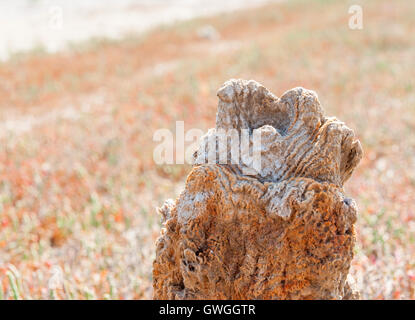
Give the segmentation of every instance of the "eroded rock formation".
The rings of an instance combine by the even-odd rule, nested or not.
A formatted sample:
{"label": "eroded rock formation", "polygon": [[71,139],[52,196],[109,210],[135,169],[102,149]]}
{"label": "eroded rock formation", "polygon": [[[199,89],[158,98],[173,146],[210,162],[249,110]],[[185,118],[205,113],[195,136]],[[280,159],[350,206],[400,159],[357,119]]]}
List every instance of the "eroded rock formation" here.
{"label": "eroded rock formation", "polygon": [[[343,186],[362,157],[362,149],[352,130],[336,119],[325,117],[316,94],[312,91],[301,88],[290,89],[279,99],[255,81],[230,80],[218,91],[219,103],[215,129],[211,129],[202,139],[201,147],[195,155],[195,164],[187,179],[185,189],[176,201],[168,200],[160,210],[164,227],[157,242],[156,257],[153,267],[154,299],[349,299],[358,297],[347,281],[355,240],[354,225],[357,213],[355,202],[344,194]],[[252,135],[255,130],[261,132],[261,168],[254,173],[244,174],[245,163],[206,163],[208,149],[205,142],[221,129],[247,129]]]}

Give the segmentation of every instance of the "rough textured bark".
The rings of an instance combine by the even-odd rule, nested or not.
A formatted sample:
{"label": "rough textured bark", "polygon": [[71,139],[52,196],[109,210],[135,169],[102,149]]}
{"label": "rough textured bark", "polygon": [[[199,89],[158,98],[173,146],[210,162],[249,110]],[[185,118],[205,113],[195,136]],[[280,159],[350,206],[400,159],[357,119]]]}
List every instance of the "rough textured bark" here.
{"label": "rough textured bark", "polygon": [[[343,186],[362,157],[362,149],[352,130],[336,119],[325,117],[316,94],[312,91],[301,88],[290,89],[279,99],[255,81],[230,80],[218,91],[219,103],[215,129],[211,129],[202,139],[201,147],[195,155],[195,164],[187,179],[185,189],[176,201],[168,200],[160,210],[164,226],[157,242],[156,257],[153,267],[154,299],[351,299],[359,297],[348,283],[348,273],[353,254],[355,239],[354,225],[358,211],[355,202],[344,194]],[[207,150],[205,142],[220,129],[238,129],[261,130],[261,170],[251,175],[243,174],[244,164],[205,163]]]}

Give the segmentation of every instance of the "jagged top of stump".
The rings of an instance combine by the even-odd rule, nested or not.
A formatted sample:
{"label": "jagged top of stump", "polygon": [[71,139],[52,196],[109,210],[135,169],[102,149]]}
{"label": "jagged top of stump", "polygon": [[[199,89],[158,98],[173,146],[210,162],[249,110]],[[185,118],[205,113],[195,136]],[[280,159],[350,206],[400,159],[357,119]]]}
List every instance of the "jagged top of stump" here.
{"label": "jagged top of stump", "polygon": [[[315,92],[299,87],[287,91],[279,98],[258,82],[252,80],[230,79],[218,91],[219,102],[216,120],[216,128],[210,130],[202,139],[201,147],[195,155],[195,166],[204,163],[207,151],[206,147],[202,148],[211,136],[216,134],[219,129],[242,129],[257,130],[261,131],[261,170],[253,175],[261,181],[267,181],[280,182],[295,177],[305,177],[314,179],[321,182],[329,182],[341,186],[350,176],[362,157],[362,148],[353,131],[342,122],[333,117],[326,117]],[[244,163],[230,165],[238,171],[243,172]]]}

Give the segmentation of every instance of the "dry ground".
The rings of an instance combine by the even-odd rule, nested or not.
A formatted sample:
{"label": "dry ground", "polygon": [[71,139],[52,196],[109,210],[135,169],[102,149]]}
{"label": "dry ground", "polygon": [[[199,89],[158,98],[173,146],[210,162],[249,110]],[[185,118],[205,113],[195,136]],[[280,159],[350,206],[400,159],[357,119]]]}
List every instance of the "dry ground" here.
{"label": "dry ground", "polygon": [[[161,205],[164,199],[179,195],[189,166],[156,166],[153,161],[153,132],[160,128],[174,129],[176,120],[185,120],[185,129],[213,127],[217,102],[216,91],[228,78],[256,79],[278,95],[296,85],[317,91],[327,114],[336,116],[354,129],[362,143],[365,153],[362,163],[346,186],[346,191],[357,200],[359,208],[356,255],[352,270],[364,299],[415,299],[415,43],[415,2],[406,0],[361,1],[364,12],[364,30],[348,29],[349,6],[360,1],[286,1],[286,3],[158,28],[141,36],[131,36],[119,41],[94,40],[58,54],[35,52],[14,57],[0,67],[0,298],[47,299],[91,299],[96,298],[132,299],[151,298],[151,273],[154,245],[160,226],[155,207]],[[217,40],[199,37],[197,30],[206,25],[212,25],[221,36]]]}

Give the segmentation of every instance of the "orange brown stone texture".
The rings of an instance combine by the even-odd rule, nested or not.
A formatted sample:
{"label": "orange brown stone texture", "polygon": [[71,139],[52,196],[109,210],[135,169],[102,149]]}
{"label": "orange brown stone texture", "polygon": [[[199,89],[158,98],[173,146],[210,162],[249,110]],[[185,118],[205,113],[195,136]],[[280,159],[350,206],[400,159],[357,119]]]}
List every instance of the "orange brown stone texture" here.
{"label": "orange brown stone texture", "polygon": [[[316,94],[312,91],[301,88],[291,89],[279,99],[255,81],[230,80],[218,91],[219,101],[216,128],[246,128],[263,130],[262,169],[255,175],[243,175],[242,165],[236,164],[203,163],[197,160],[204,149],[199,150],[195,156],[195,164],[187,179],[185,189],[175,201],[169,200],[159,209],[164,226],[156,245],[156,256],[153,266],[154,299],[357,299],[358,294],[349,283],[348,274],[355,242],[354,224],[357,218],[356,203],[345,195],[343,184],[351,175],[362,156],[362,150],[352,131],[337,119],[325,117]],[[216,133],[211,129],[207,135]]]}

